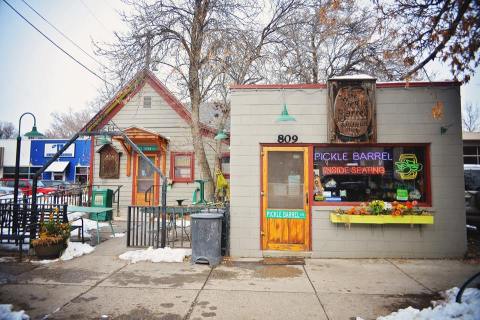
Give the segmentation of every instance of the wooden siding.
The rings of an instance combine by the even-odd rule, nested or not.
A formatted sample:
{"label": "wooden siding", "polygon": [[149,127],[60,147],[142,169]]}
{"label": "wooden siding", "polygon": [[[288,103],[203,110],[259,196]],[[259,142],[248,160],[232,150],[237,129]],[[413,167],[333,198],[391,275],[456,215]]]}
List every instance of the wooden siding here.
{"label": "wooden siding", "polygon": [[[149,84],[145,84],[143,88],[116,114],[112,120],[121,128],[123,129],[133,126],[150,130],[155,132],[169,139],[166,161],[166,174],[168,177],[170,170],[170,152],[185,151],[193,151],[193,145],[191,135],[190,127],[156,92]],[[98,153],[95,153],[94,178],[94,184],[105,184],[122,185],[120,204],[122,208],[122,218],[125,218],[126,212],[126,207],[131,204],[132,198],[132,189],[133,169],[130,177],[126,177],[127,156],[121,146],[115,142],[114,144],[118,150],[122,150],[123,154],[120,161],[120,179],[100,179],[98,173],[99,161]],[[167,203],[170,205],[176,205],[176,199],[189,199],[185,204],[190,204],[192,199],[192,195],[197,185],[196,183],[188,183],[176,182],[167,193]],[[207,137],[203,137],[206,153],[212,172],[214,171],[215,145],[215,140]],[[152,96],[151,108],[143,108],[143,96]],[[195,179],[200,179],[200,169],[197,162],[195,165]],[[223,151],[227,151],[227,147],[223,146]]]}

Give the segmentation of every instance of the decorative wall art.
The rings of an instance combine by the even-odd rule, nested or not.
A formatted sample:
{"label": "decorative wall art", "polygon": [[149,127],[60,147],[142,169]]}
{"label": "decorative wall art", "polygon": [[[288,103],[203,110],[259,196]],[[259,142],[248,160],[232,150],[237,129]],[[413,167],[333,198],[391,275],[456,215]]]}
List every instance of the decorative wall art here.
{"label": "decorative wall art", "polygon": [[376,142],[376,112],[375,89],[375,79],[364,79],[360,80],[350,79],[334,79],[328,81],[328,130],[329,142],[336,143]]}

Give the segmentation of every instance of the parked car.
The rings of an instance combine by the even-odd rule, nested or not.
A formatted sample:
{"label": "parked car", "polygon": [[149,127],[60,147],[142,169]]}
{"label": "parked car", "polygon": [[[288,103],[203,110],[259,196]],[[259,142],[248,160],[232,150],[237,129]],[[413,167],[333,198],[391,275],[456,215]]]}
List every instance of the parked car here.
{"label": "parked car", "polygon": [[54,188],[57,190],[63,190],[67,189],[71,187],[71,184],[68,182],[60,180],[42,180],[42,182],[45,186]]}
{"label": "parked car", "polygon": [[[0,186],[0,200],[9,199],[13,199],[14,197],[14,189],[15,188],[11,187]],[[23,194],[21,190],[19,190],[18,195],[19,199],[23,197]]]}
{"label": "parked car", "polygon": [[[25,195],[30,196],[32,193],[32,180],[30,179],[19,179],[19,190],[21,190]],[[41,180],[40,179],[37,183],[37,193],[40,194],[48,194],[56,191],[56,189],[51,187],[47,187],[43,184]],[[14,188],[14,179],[12,178],[3,178],[1,179],[0,180],[0,185],[6,187]]]}
{"label": "parked car", "polygon": [[464,165],[465,192],[465,204],[466,210],[467,224],[474,225],[480,228],[480,165]]}

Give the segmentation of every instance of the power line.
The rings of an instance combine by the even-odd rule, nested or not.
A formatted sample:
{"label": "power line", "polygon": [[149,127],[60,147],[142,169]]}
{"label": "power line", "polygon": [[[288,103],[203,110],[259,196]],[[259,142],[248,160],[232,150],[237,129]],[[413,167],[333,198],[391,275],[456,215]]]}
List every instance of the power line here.
{"label": "power line", "polygon": [[60,30],[54,25],[50,22],[41,14],[36,10],[25,0],[20,0],[26,5],[33,11],[48,24],[64,37],[66,39],[81,51],[104,68],[110,70],[109,68],[108,68],[98,60],[87,52],[76,43],[64,33]]}
{"label": "power line", "polygon": [[97,21],[106,31],[110,32],[106,26],[101,22],[93,12],[86,4],[83,0],[80,0],[80,1],[90,14],[93,18],[94,17]]}
{"label": "power line", "polygon": [[92,74],[104,82],[109,84],[112,85],[111,83],[104,79],[96,73],[79,61],[66,51],[57,44],[40,30],[34,25],[18,11],[8,2],[6,0],[2,0],[16,13],[26,22],[44,37],[56,47],[65,54]]}

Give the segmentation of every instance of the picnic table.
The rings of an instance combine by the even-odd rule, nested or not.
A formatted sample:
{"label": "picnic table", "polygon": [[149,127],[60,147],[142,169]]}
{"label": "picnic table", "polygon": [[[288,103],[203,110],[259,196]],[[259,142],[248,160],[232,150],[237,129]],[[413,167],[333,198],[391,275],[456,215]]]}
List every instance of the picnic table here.
{"label": "picnic table", "polygon": [[[112,210],[114,208],[104,207],[95,207],[77,206],[73,206],[69,205],[67,209],[67,212],[82,212],[86,214],[90,214],[92,213],[98,215],[103,213],[106,211]],[[96,227],[97,239],[97,244],[100,243],[99,226],[99,220],[97,217],[96,221],[97,229]],[[108,220],[110,226],[113,237],[115,237],[115,234],[111,219]]]}

